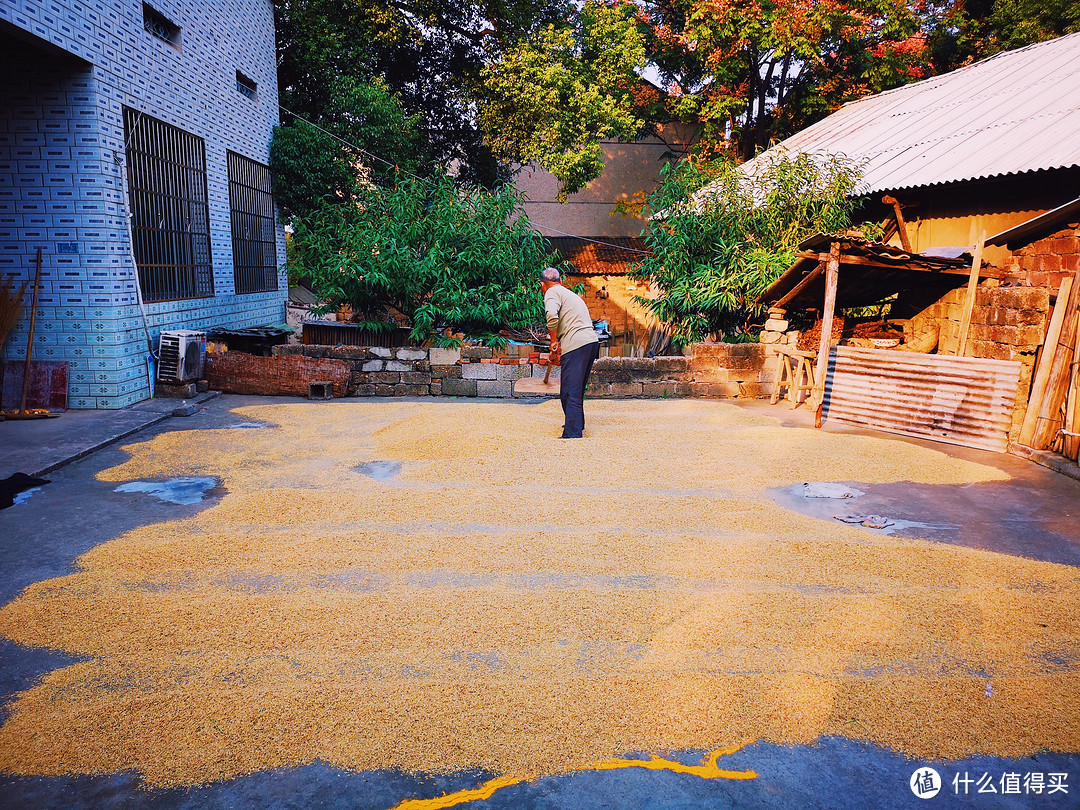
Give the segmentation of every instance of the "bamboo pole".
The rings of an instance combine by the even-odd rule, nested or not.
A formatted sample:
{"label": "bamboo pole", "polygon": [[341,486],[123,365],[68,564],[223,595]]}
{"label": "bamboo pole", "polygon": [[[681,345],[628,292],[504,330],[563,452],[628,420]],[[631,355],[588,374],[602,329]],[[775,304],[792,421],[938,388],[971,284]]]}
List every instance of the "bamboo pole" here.
{"label": "bamboo pole", "polygon": [[27,413],[27,402],[30,385],[33,342],[35,330],[42,266],[42,249],[38,248],[36,256],[36,268],[34,286],[32,297],[30,322],[29,327],[20,407],[19,411],[23,414]]}
{"label": "bamboo pole", "polygon": [[838,241],[831,244],[825,282],[825,296],[822,323],[822,329],[815,373],[813,400],[815,408],[815,427],[820,428],[823,420],[823,409],[824,391],[831,345],[831,336],[837,292],[840,248]]}
{"label": "bamboo pole", "polygon": [[1067,394],[1067,386],[1071,378],[1073,348],[1077,327],[1077,306],[1080,295],[1080,269],[1075,274],[1065,310],[1061,336],[1054,352],[1054,359],[1047,384],[1045,397],[1039,410],[1032,447],[1036,449],[1047,449],[1055,439],[1065,420],[1061,416]]}
{"label": "bamboo pole", "polygon": [[977,290],[986,235],[983,229],[975,247],[969,280],[961,318],[959,339],[956,356],[960,357],[965,356],[968,336]]}
{"label": "bamboo pole", "polygon": [[1063,442],[1063,455],[1073,460],[1080,460],[1080,403],[1080,313],[1077,313],[1078,324],[1074,341],[1070,384],[1067,398]]}
{"label": "bamboo pole", "polygon": [[1019,444],[1031,447],[1039,413],[1046,391],[1064,320],[1065,313],[1073,284],[1073,278],[1064,278],[1061,283],[1047,333],[1040,353],[1024,418],[1018,440]]}

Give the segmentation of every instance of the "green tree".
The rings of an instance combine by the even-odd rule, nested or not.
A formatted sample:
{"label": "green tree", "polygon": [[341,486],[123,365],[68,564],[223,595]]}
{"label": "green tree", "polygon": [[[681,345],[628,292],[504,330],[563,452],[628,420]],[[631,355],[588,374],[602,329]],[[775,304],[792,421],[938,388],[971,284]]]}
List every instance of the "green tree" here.
{"label": "green tree", "polygon": [[652,214],[645,235],[651,255],[631,271],[636,278],[653,282],[657,297],[638,299],[660,320],[671,326],[673,343],[679,348],[717,331],[733,338],[744,332],[747,319],[761,312],[754,300],[795,261],[797,243],[813,233],[843,231],[850,227],[860,172],[844,158],[780,154],[749,177],[728,158],[707,162],[687,158],[662,170],[662,185],[649,197],[647,208]]}
{"label": "green tree", "polygon": [[323,0],[275,0],[279,87],[281,105],[312,121],[326,117],[334,82],[345,76],[363,84],[379,78],[400,101],[407,116],[420,116],[419,130],[424,134],[434,159],[443,167],[453,167],[459,180],[492,186],[505,175],[485,144],[476,122],[475,101],[481,68],[544,25],[565,18],[571,7],[567,0]]}
{"label": "green tree", "polygon": [[633,138],[645,123],[635,115],[633,89],[639,80],[638,74],[645,64],[644,37],[627,6],[610,6],[590,0],[570,22],[545,26],[526,42],[505,51],[499,60],[483,68],[479,121],[495,156],[506,161],[538,164],[552,173],[560,182],[560,200],[581,188],[602,172],[604,155],[599,140],[609,137]]}
{"label": "green tree", "polygon": [[460,189],[445,175],[426,180],[403,178],[388,188],[364,184],[355,191],[355,202],[328,205],[298,222],[294,237],[300,247],[315,291],[332,309],[347,303],[366,322],[385,325],[388,315],[400,314],[409,322],[415,340],[437,339],[444,328],[497,343],[499,329],[527,327],[543,319],[537,276],[547,262],[544,243],[521,214],[521,197],[510,185],[491,192],[480,188]]}
{"label": "green tree", "polygon": [[927,75],[925,49],[916,3],[896,0],[743,0],[717,3],[704,0],[647,0],[640,4],[640,19],[649,31],[648,54],[672,94],[668,107],[677,115],[702,121],[704,142],[716,151],[732,151],[743,158],[832,111],[846,101]]}
{"label": "green tree", "polygon": [[936,71],[945,72],[999,52],[1017,48],[1080,31],[1080,5],[1073,0],[946,0],[929,4],[927,32],[932,62]]}
{"label": "green tree", "polygon": [[311,123],[284,115],[286,123],[275,127],[270,151],[270,163],[274,184],[274,194],[284,217],[304,216],[325,204],[350,199],[362,180],[385,183],[393,180],[399,170],[416,173],[430,170],[430,158],[425,154],[427,145],[419,127],[418,116],[407,116],[402,106],[381,80],[363,83],[351,77],[343,77],[331,84],[323,114]]}

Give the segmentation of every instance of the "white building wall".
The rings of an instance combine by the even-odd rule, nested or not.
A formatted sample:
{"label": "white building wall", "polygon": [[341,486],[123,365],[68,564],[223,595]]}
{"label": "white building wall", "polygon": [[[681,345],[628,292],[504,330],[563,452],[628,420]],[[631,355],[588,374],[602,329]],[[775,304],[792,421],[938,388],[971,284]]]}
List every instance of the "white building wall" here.
{"label": "white building wall", "polygon": [[[178,48],[144,30],[142,0],[83,2],[76,0],[4,0],[0,5],[0,274],[32,278],[35,250],[43,249],[43,277],[33,358],[70,362],[69,407],[118,408],[148,397],[147,340],[136,298],[135,275],[124,216],[124,105],[201,137],[205,143],[215,297],[147,304],[153,345],[161,328],[234,327],[283,322],[287,283],[283,269],[275,293],[235,294],[226,154],[229,150],[266,164],[273,125],[278,122],[273,10],[271,0],[153,0],[153,8],[181,29]],[[2,348],[4,358],[24,358],[28,318],[24,318]],[[257,83],[256,98],[247,98],[236,87],[237,70]],[[284,262],[284,231],[277,228],[279,268]]]}

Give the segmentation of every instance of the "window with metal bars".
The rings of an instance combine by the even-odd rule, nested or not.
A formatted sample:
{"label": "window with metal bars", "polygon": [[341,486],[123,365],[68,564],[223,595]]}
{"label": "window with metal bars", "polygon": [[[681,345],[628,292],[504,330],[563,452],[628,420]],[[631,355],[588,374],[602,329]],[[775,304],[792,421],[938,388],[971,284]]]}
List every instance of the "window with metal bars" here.
{"label": "window with metal bars", "polygon": [[274,291],[278,289],[278,275],[275,218],[269,167],[231,151],[227,154],[232,234],[235,292],[241,294]]}
{"label": "window with metal bars", "polygon": [[128,188],[134,253],[144,300],[154,302],[210,297],[214,295],[204,141],[196,136],[125,106],[124,115]]}

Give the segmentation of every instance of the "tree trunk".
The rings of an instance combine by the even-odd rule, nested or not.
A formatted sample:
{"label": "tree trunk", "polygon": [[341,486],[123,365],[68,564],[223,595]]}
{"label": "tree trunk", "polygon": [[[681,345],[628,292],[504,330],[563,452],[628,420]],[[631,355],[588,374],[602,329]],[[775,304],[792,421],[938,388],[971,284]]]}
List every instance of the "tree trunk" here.
{"label": "tree trunk", "polygon": [[749,65],[746,101],[746,109],[744,126],[740,146],[740,151],[744,160],[752,158],[754,154],[756,141],[756,118],[754,114],[754,109],[757,98],[757,89],[760,81],[758,55],[755,48],[750,47],[747,60]]}
{"label": "tree trunk", "polygon": [[[765,115],[768,93],[777,63],[773,58],[768,62],[768,70],[764,78],[760,81],[758,89],[758,113],[754,128],[754,147],[767,147],[767,135],[765,127],[766,119]],[[760,67],[756,70],[760,74]]]}
{"label": "tree trunk", "polygon": [[786,98],[786,91],[787,79],[791,63],[792,56],[789,52],[784,58],[777,91],[777,109],[783,108]]}

